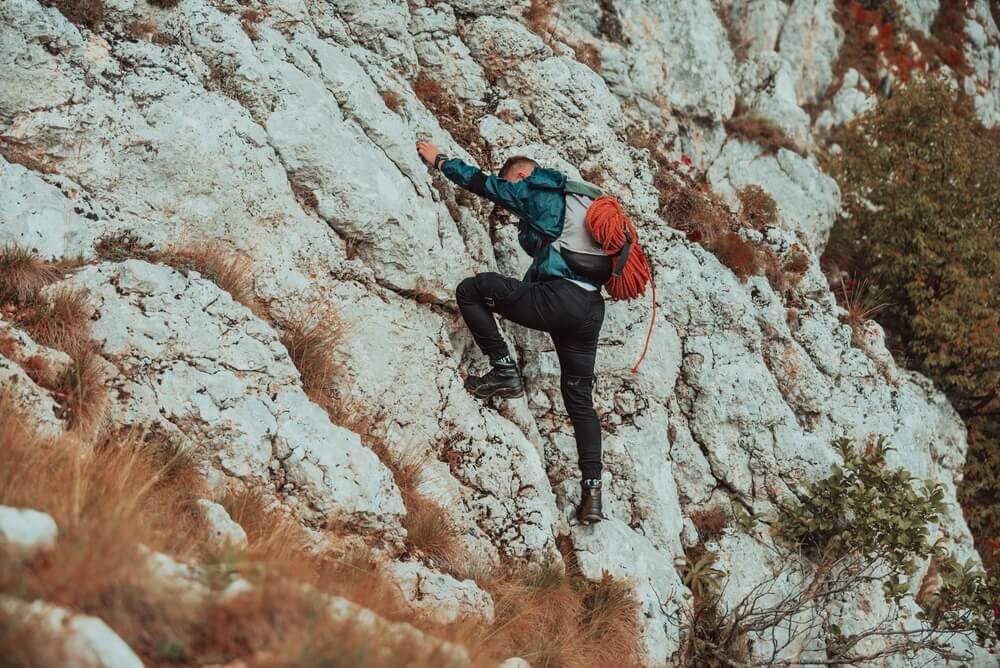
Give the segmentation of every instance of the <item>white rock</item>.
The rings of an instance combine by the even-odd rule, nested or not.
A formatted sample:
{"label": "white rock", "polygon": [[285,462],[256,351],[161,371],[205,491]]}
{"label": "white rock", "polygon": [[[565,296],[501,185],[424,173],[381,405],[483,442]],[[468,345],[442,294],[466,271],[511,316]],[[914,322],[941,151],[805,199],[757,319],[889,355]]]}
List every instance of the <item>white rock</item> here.
{"label": "white rock", "polygon": [[40,436],[54,436],[63,432],[65,425],[60,416],[63,414],[61,407],[56,403],[49,392],[35,383],[18,363],[0,355],[0,386],[11,400],[14,407],[20,414],[30,418],[32,427]]}
{"label": "white rock", "polygon": [[733,55],[723,28],[710,2],[706,0],[645,0],[638,2],[619,3],[617,7],[630,48],[617,47],[604,53],[602,72],[607,77],[614,92],[623,97],[640,97],[653,100],[661,96],[669,106],[685,115],[720,120],[731,115],[735,100],[735,81],[732,73]]}
{"label": "white rock", "polygon": [[[854,344],[816,261],[839,206],[839,192],[812,159],[728,140],[723,129],[738,96],[803,142],[868,108],[870,92],[851,71],[810,133],[801,105],[827,99],[844,32],[834,23],[834,0],[559,2],[544,40],[523,21],[528,2],[275,1],[252,41],[239,18],[204,0],[187,0],[166,11],[128,0],[109,0],[109,25],[94,34],[34,0],[0,2],[0,133],[44,151],[61,173],[41,176],[11,165],[0,177],[0,239],[27,239],[45,253],[93,255],[94,240],[128,229],[158,247],[218,241],[251,257],[255,293],[284,321],[309,308],[336,305],[353,330],[336,352],[346,371],[333,388],[345,400],[357,400],[392,455],[424,458],[417,489],[444,506],[468,556],[491,562],[558,559],[554,536],[565,533],[576,495],[575,446],[558,391],[558,370],[548,337],[504,323],[528,382],[527,399],[494,409],[474,401],[462,387],[462,373],[483,363],[455,309],[454,288],[462,277],[485,269],[520,275],[528,259],[518,250],[512,226],[487,224],[490,207],[431,177],[412,149],[417,137],[433,139],[446,154],[470,159],[460,142],[479,144],[493,168],[513,152],[531,155],[572,175],[596,168],[634,216],[657,276],[657,318],[648,358],[638,376],[628,372],[642,348],[649,303],[610,304],[600,344],[596,400],[604,426],[608,524],[572,530],[591,578],[608,565],[639,580],[647,663],[661,663],[678,644],[656,605],[684,606],[672,560],[695,537],[680,508],[742,503],[760,513],[772,510],[771,499],[830,471],[832,437],[887,435],[912,473],[942,480],[952,503],[967,449],[963,424],[929,382],[893,364],[880,328],[866,324]],[[96,331],[123,368],[114,381],[117,423],[155,426],[192,443],[218,492],[240,478],[264,485],[270,497],[314,527],[336,518],[354,520],[399,544],[402,506],[389,474],[354,434],[335,425],[307,399],[276,333],[205,281],[139,263],[88,267],[70,282],[95,287]],[[632,124],[651,129],[672,156],[688,155],[730,203],[741,186],[756,183],[775,196],[781,225],[751,237],[786,258],[793,243],[809,247],[808,267],[794,293],[797,324],[788,325],[788,306],[760,276],[740,281],[703,248],[685,241],[658,213],[658,196],[645,153],[626,144]],[[1000,117],[1000,42],[987,0],[975,0],[966,32],[972,74],[960,81],[987,125]],[[451,136],[411,88],[420,71],[439,80],[474,136]],[[39,420],[61,431],[50,396],[28,380],[14,355],[6,376]],[[765,557],[731,526],[721,556],[748,578],[769,573]],[[956,553],[973,556],[971,537],[956,505],[940,522],[940,533]],[[121,38],[122,27],[150,15],[174,45]],[[578,45],[592,44],[601,56],[600,75],[571,57]],[[930,0],[906,0],[905,7],[925,23]],[[334,606],[347,616],[370,616],[343,601]],[[733,54],[745,45],[748,59],[740,70]]]}
{"label": "white rock", "polygon": [[940,4],[940,0],[901,0],[899,4],[902,14],[904,22],[909,26],[920,31],[926,35],[930,35],[930,29],[939,10]]}
{"label": "white rock", "polygon": [[802,232],[811,248],[818,253],[824,247],[840,205],[840,191],[835,181],[820,171],[812,160],[805,159],[786,149],[779,149],[775,156],[767,155],[762,147],[741,141],[730,140],[709,170],[708,175],[714,189],[735,204],[737,190],[747,185],[758,185],[771,195],[778,206],[778,222],[787,230]]}
{"label": "white rock", "polygon": [[493,624],[494,610],[492,598],[471,580],[460,581],[446,574],[432,570],[415,561],[404,562],[393,562],[387,566],[387,573],[397,586],[406,602],[414,612],[438,624],[447,625],[467,619],[474,619],[486,624]]}
{"label": "white rock", "polygon": [[33,654],[38,653],[59,662],[46,665],[59,665],[68,668],[142,668],[142,662],[121,638],[101,620],[95,617],[75,613],[60,607],[41,601],[27,602],[5,596],[0,598],[0,610],[13,617],[13,624],[24,626],[36,645],[32,650]]}
{"label": "white rock", "polygon": [[207,528],[210,542],[219,547],[231,546],[237,548],[244,548],[247,544],[247,535],[243,528],[232,520],[225,508],[219,504],[206,499],[200,499],[196,502],[201,517],[205,523]]}
{"label": "white rock", "polygon": [[834,126],[845,124],[874,107],[876,100],[867,81],[858,74],[856,70],[850,69],[845,73],[842,85],[833,97],[830,108],[823,111],[816,121],[815,126],[818,131],[825,132]]}
{"label": "white rock", "polygon": [[520,657],[512,657],[499,664],[498,668],[531,668],[531,664]]}
{"label": "white rock", "polygon": [[817,102],[822,99],[833,78],[833,65],[837,59],[844,36],[844,31],[834,19],[835,0],[794,0],[788,10],[777,49],[792,66],[797,96],[800,103]]}
{"label": "white rock", "polygon": [[58,527],[50,515],[35,510],[14,508],[0,505],[0,549],[8,558],[19,559],[27,559],[40,552],[53,549],[58,533]]}
{"label": "white rock", "polygon": [[203,604],[212,593],[205,584],[206,574],[201,568],[176,560],[168,555],[150,550],[142,545],[140,552],[145,555],[145,566],[150,585],[155,583],[159,591],[175,604],[198,606]]}
{"label": "white rock", "polygon": [[776,52],[770,51],[757,54],[740,68],[740,97],[746,108],[773,121],[777,125],[799,146],[807,147],[811,143],[810,126],[810,117],[798,104],[792,67],[788,61]]}

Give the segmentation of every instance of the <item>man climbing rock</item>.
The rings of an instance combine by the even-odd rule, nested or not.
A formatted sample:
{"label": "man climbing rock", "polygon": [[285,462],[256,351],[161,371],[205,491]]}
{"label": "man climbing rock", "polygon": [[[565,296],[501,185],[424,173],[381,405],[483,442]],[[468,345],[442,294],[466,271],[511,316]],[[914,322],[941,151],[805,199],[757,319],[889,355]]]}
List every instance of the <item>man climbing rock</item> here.
{"label": "man climbing rock", "polygon": [[574,429],[582,478],[582,497],[576,513],[579,522],[590,524],[602,519],[601,478],[601,426],[593,406],[592,393],[598,339],[606,311],[601,287],[612,274],[612,261],[590,235],[584,220],[589,206],[602,194],[598,188],[586,183],[569,181],[563,173],[542,167],[529,158],[519,156],[508,159],[497,175],[489,175],[457,158],[445,158],[431,142],[417,142],[417,150],[425,162],[439,170],[458,186],[498,204],[519,218],[518,239],[522,248],[534,259],[523,281],[488,271],[463,280],[455,291],[460,311],[479,348],[489,357],[492,369],[483,376],[468,376],[465,387],[476,396],[485,399],[495,396],[509,398],[523,396],[524,388],[520,373],[494,317],[494,313],[521,325],[550,333],[561,367],[561,394]]}

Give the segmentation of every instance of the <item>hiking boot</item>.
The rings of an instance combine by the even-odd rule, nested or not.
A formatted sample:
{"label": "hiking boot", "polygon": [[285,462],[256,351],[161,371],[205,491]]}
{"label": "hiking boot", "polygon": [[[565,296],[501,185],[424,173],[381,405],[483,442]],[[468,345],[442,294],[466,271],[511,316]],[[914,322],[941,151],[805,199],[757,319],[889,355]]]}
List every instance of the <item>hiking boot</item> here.
{"label": "hiking boot", "polygon": [[499,396],[505,398],[516,398],[524,395],[524,385],[516,366],[512,364],[495,364],[489,372],[482,376],[469,376],[465,382],[466,389],[479,398],[488,399],[494,396]]}
{"label": "hiking boot", "polygon": [[579,522],[583,524],[592,524],[604,519],[602,512],[602,482],[598,479],[584,479],[581,484],[581,501],[577,508],[576,516]]}

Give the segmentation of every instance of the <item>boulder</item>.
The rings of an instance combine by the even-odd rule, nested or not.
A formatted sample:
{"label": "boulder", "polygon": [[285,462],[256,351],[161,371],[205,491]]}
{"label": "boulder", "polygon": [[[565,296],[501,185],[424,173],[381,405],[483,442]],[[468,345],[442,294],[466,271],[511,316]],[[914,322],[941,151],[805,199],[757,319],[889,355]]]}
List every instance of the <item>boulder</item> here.
{"label": "boulder", "polygon": [[0,550],[6,558],[16,560],[29,559],[36,554],[53,548],[58,534],[58,528],[52,517],[45,513],[30,509],[24,509],[0,506]]}

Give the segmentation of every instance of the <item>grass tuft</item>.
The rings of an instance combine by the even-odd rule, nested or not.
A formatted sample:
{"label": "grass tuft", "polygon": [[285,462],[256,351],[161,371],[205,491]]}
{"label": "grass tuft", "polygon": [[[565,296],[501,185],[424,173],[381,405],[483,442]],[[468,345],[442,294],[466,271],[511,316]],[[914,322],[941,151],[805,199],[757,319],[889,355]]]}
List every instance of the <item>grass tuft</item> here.
{"label": "grass tuft", "polygon": [[42,4],[58,9],[70,22],[96,31],[104,21],[105,15],[105,6],[103,0],[42,0]]}
{"label": "grass tuft", "polygon": [[760,255],[754,247],[737,233],[731,232],[725,234],[712,244],[711,250],[717,256],[721,263],[730,268],[744,282],[749,276],[759,273],[762,267]]}
{"label": "grass tuft", "polygon": [[709,508],[696,510],[692,511],[689,516],[697,531],[699,538],[702,542],[720,538],[728,525],[729,520],[725,511],[721,506],[714,506]]}
{"label": "grass tuft", "polygon": [[189,270],[194,270],[213,282],[231,295],[234,299],[253,311],[258,310],[254,289],[251,263],[247,258],[218,244],[210,244],[203,246],[188,246],[167,251],[160,260],[185,274]]}
{"label": "grass tuft", "polygon": [[42,288],[61,278],[56,264],[43,260],[33,251],[8,241],[0,249],[0,300],[13,302],[21,305],[33,303],[38,300]]}
{"label": "grass tuft", "polygon": [[96,345],[86,339],[68,351],[72,361],[57,378],[52,392],[63,407],[68,426],[71,430],[88,432],[98,426],[106,417],[108,392],[104,381],[103,360]]}
{"label": "grass tuft", "polygon": [[772,154],[781,149],[785,149],[801,155],[804,153],[803,149],[789,137],[784,130],[770,119],[756,112],[737,110],[736,115],[723,123],[728,134],[749,142],[758,144],[764,148],[766,153]]}
{"label": "grass tuft", "polygon": [[396,92],[389,90],[385,90],[380,93],[387,108],[394,112],[398,112],[402,105],[402,98]]}
{"label": "grass tuft", "polygon": [[21,322],[31,337],[37,342],[45,346],[62,350],[70,354],[82,346],[90,337],[90,320],[92,312],[87,291],[83,289],[61,285],[55,287],[45,299],[40,301],[33,307],[25,311]]}
{"label": "grass tuft", "polygon": [[777,205],[771,195],[758,185],[750,185],[742,187],[736,194],[741,204],[740,215],[741,221],[748,226],[761,232],[767,227],[777,225]]}
{"label": "grass tuft", "polygon": [[861,279],[851,278],[843,282],[837,295],[841,305],[847,312],[844,319],[856,336],[865,322],[871,319],[879,312],[889,307],[890,303],[884,300],[885,290],[875,288],[869,279],[866,277]]}
{"label": "grass tuft", "polygon": [[281,342],[287,349],[293,363],[300,373],[305,392],[314,401],[323,405],[327,403],[333,380],[344,372],[343,366],[335,359],[335,352],[344,341],[347,334],[347,328],[337,311],[330,306],[314,307],[299,318],[288,322],[281,335]]}
{"label": "grass tuft", "polygon": [[28,142],[10,136],[0,135],[0,153],[8,162],[18,164],[30,170],[45,174],[54,174],[58,171],[51,158],[41,149],[32,145]]}

